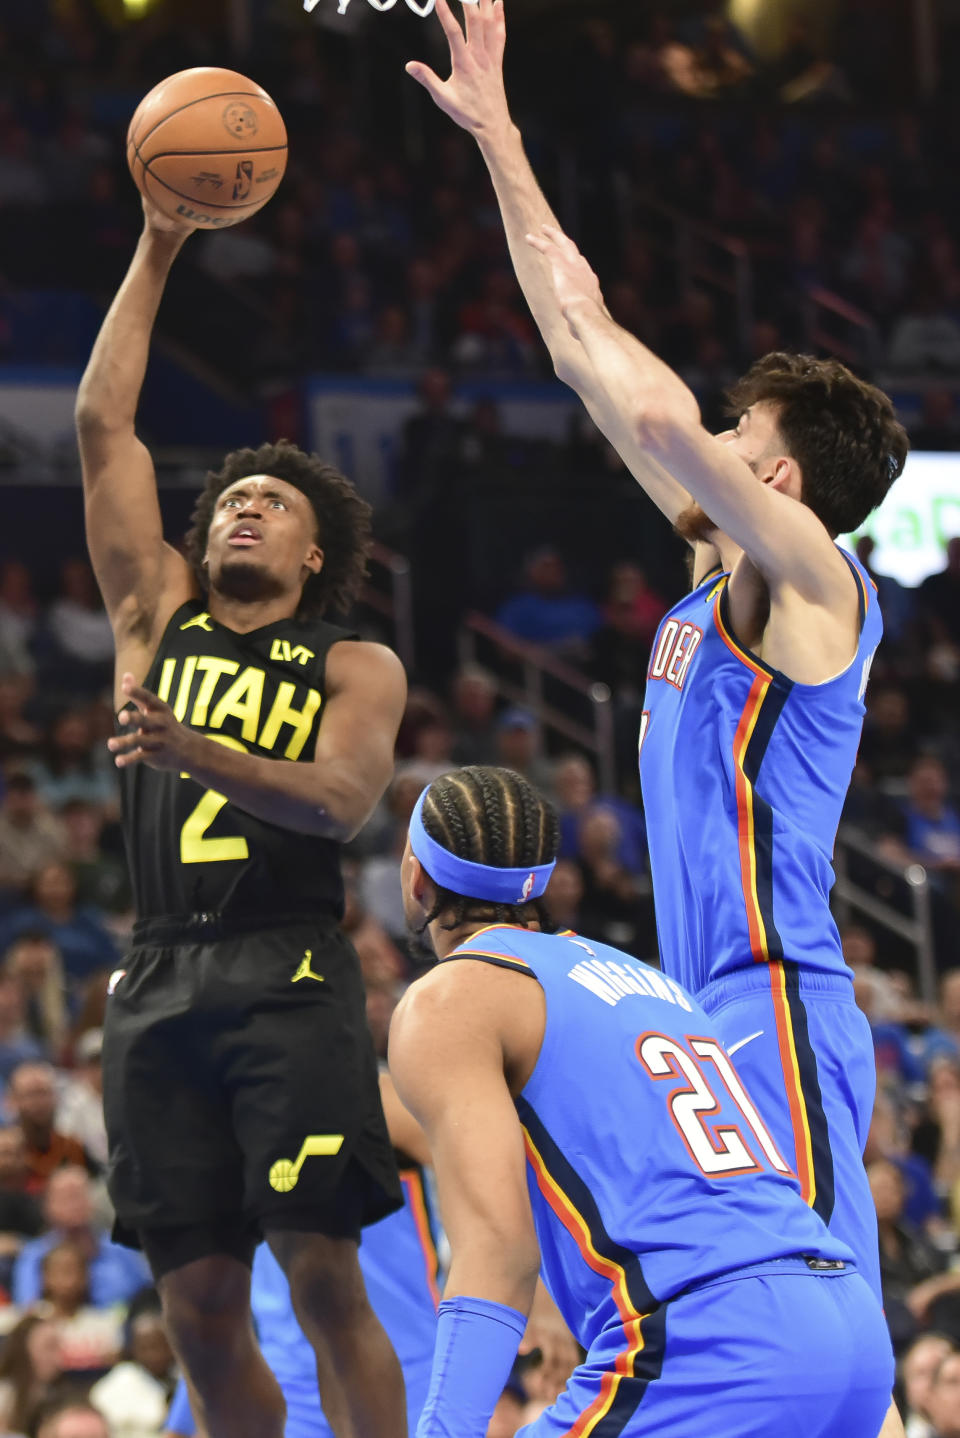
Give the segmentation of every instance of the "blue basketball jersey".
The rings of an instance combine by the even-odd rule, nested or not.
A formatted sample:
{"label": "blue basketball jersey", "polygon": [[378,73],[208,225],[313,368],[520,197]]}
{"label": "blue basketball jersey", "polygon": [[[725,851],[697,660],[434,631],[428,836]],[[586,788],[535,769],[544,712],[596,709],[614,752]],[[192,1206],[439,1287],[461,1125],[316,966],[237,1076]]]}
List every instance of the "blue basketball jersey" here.
{"label": "blue basketball jersey", "polygon": [[715,573],[672,609],[659,626],[649,666],[640,741],[640,766],[662,967],[694,993],[731,971],[769,960],[786,959],[808,969],[847,974],[837,930],[829,909],[833,846],[860,739],[869,667],[883,630],[874,584],[856,560],[846,554],[860,594],[860,634],[856,656],[842,673],[818,686],[795,683],[740,645],[729,627],[726,574]]}
{"label": "blue basketball jersey", "polygon": [[616,949],[569,934],[550,935],[505,925],[480,930],[446,960],[475,958],[518,971],[538,981],[546,998],[546,1028],[535,1070],[516,1102],[526,1147],[529,1189],[546,1284],[571,1329],[586,1348],[618,1331],[621,1345],[635,1354],[645,1341],[640,1320],[661,1302],[704,1280],[749,1265],[799,1254],[850,1261],[851,1253],[801,1200],[798,1182],[775,1146],[701,1008],[677,983]]}

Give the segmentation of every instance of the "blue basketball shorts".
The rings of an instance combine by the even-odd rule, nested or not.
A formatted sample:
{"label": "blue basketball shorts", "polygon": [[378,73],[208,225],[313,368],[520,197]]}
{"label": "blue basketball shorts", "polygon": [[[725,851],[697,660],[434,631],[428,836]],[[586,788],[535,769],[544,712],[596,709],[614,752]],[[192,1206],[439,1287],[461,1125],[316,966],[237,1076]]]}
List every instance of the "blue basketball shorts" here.
{"label": "blue basketball shorts", "polygon": [[835,1236],[852,1248],[860,1271],[882,1304],[875,1210],[862,1159],[874,1103],[876,1080],[874,1050],[868,1021],[855,1004],[851,982],[846,976],[805,970],[787,961],[771,961],[712,982],[696,997],[712,1020],[737,1072],[779,1148],[800,1181],[802,1194]]}
{"label": "blue basketball shorts", "polygon": [[745,1269],[709,1282],[659,1307],[641,1323],[642,1347],[625,1362],[615,1328],[605,1330],[554,1405],[518,1433],[518,1438],[696,1438],[746,1438],[750,1435],[776,1434],[778,1438],[876,1438],[890,1402],[894,1373],[893,1355],[882,1312],[865,1282],[853,1268],[813,1274],[802,1259],[785,1259]]}

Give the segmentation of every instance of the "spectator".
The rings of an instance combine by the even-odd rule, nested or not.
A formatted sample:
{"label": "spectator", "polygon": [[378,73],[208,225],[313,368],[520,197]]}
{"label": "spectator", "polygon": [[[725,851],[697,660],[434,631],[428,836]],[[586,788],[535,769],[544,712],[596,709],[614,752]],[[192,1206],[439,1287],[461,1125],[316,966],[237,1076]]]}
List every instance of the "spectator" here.
{"label": "spectator", "polygon": [[75,1046],[76,1067],[68,1077],[60,1096],[55,1119],[57,1130],[80,1143],[89,1157],[104,1170],[109,1159],[103,1108],[102,1049],[104,1035],[101,1028],[92,1028],[81,1034]]}
{"label": "spectator", "polygon": [[9,559],[0,564],[0,627],[8,655],[15,657],[10,672],[21,673],[32,671],[33,665],[30,650],[36,628],[39,609],[33,590],[33,581],[28,566],[21,561]]}
{"label": "spectator", "polygon": [[918,751],[916,728],[913,724],[908,697],[904,689],[893,685],[867,690],[867,710],[858,758],[867,763],[876,783],[903,778]]}
{"label": "spectator", "polygon": [[496,1404],[487,1429],[486,1438],[513,1438],[524,1421],[524,1411],[526,1403],[526,1394],[521,1383],[511,1377]]}
{"label": "spectator", "polygon": [[940,1011],[943,1029],[960,1048],[960,968],[951,968],[942,975],[940,986]]}
{"label": "spectator", "polygon": [[876,547],[874,539],[864,534],[856,543],[856,555],[875,583],[884,624],[884,641],[890,644],[901,644],[909,637],[916,610],[916,604],[913,592],[905,588],[893,577],[878,573],[872,566],[872,557]]}
{"label": "spectator", "polygon": [[505,600],[497,612],[496,621],[518,639],[548,648],[562,655],[583,657],[601,621],[599,610],[591,599],[569,590],[566,564],[556,549],[544,548],[528,556],[524,568],[524,591]]}
{"label": "spectator", "polygon": [[937,757],[927,755],[917,759],[911,767],[908,777],[908,798],[904,806],[905,833],[904,841],[908,849],[929,869],[950,875],[960,875],[960,815],[949,801],[949,781],[945,767]]}
{"label": "spectator", "polygon": [[649,926],[644,925],[640,906],[641,892],[636,876],[625,868],[618,858],[622,837],[622,829],[615,811],[601,804],[591,808],[581,819],[578,834],[579,857],[584,876],[584,894],[582,902],[582,921],[585,934],[639,955],[650,939]]}
{"label": "spectator", "polygon": [[0,761],[15,760],[19,761],[26,760],[39,746],[42,737],[39,729],[24,716],[24,708],[30,694],[31,683],[16,675],[8,668],[0,672]]}
{"label": "spectator", "polygon": [[902,1351],[924,1327],[935,1326],[956,1341],[960,1333],[960,1272],[947,1272],[945,1256],[904,1217],[904,1184],[899,1169],[891,1162],[878,1158],[867,1167],[877,1214],[880,1250],[881,1280],[885,1311],[895,1351]]}
{"label": "spectator", "polygon": [[52,1406],[45,1407],[37,1431],[37,1438],[115,1438],[105,1418],[92,1404],[71,1396]]}
{"label": "spectator", "polygon": [[960,1438],[960,1354],[952,1351],[942,1359],[934,1374],[928,1393],[927,1404],[934,1431],[934,1438]]}
{"label": "spectator", "polygon": [[34,778],[26,772],[18,771],[10,775],[0,811],[0,889],[25,890],[33,875],[48,864],[56,863],[65,853],[66,836],[62,826],[41,801]]}
{"label": "spectator", "polygon": [[509,708],[498,717],[496,728],[496,763],[518,773],[549,798],[553,796],[553,769],[551,764],[540,755],[539,748],[540,727],[536,718],[530,711],[520,708]]}
{"label": "spectator", "polygon": [[143,1311],[130,1324],[129,1357],[117,1364],[107,1375],[96,1382],[90,1390],[90,1402],[110,1425],[111,1438],[154,1438],[163,1433],[168,1406],[174,1383],[175,1373],[173,1356],[161,1316],[158,1312]]}
{"label": "spectator", "polygon": [[373,917],[393,940],[402,944],[407,938],[408,930],[403,908],[400,880],[400,860],[405,847],[407,826],[417,800],[426,783],[422,772],[412,764],[399,765],[386,797],[393,828],[389,853],[365,859],[360,868],[359,895],[363,910]]}
{"label": "spectator", "polygon": [[102,806],[104,810],[116,807],[118,791],[117,772],[105,747],[95,744],[90,715],[87,709],[68,709],[57,716],[52,725],[41,756],[33,765],[31,770],[42,800],[53,810],[60,810],[67,802],[79,800]]}
{"label": "spectator", "polygon": [[6,948],[25,931],[44,932],[61,952],[68,979],[74,982],[84,979],[98,969],[115,969],[119,960],[119,953],[97,910],[77,904],[77,886],[75,876],[67,863],[50,862],[35,874],[30,889],[31,903],[0,920],[0,949]]}
{"label": "spectator", "polygon": [[37,1237],[44,1227],[41,1210],[35,1199],[26,1191],[27,1169],[24,1137],[19,1125],[12,1124],[0,1128],[0,1285],[9,1292],[14,1262],[26,1240]]}
{"label": "spectator", "polygon": [[12,943],[4,956],[2,973],[15,983],[19,991],[25,1017],[26,1030],[46,1056],[56,1058],[62,1053],[68,1029],[64,970],[59,951],[45,933],[26,930]]}
{"label": "spectator", "polygon": [[904,1398],[903,1409],[906,1438],[937,1438],[931,1423],[928,1404],[935,1374],[943,1360],[955,1350],[953,1342],[942,1334],[930,1333],[919,1336],[902,1356],[901,1375]]}
{"label": "spectator", "polygon": [[36,1433],[36,1424],[43,1407],[63,1391],[59,1328],[51,1318],[29,1313],[8,1333],[0,1353],[0,1382],[12,1395],[9,1425],[17,1434]]}
{"label": "spectator", "polygon": [[65,857],[76,876],[78,904],[115,914],[127,913],[132,907],[132,896],[127,865],[119,854],[106,852],[102,844],[106,813],[100,805],[76,798],[64,805],[58,815],[65,834]]}
{"label": "spectator", "polygon": [[11,1075],[8,1092],[9,1104],[24,1133],[28,1174],[27,1192],[40,1195],[47,1187],[51,1176],[65,1165],[77,1165],[92,1169],[91,1161],[80,1143],[56,1130],[54,1124],[57,1096],[54,1070],[49,1063],[28,1061],[19,1065]]}
{"label": "spectator", "polygon": [[661,619],[670,605],[649,585],[644,571],[633,563],[625,562],[615,566],[611,574],[603,614],[603,623],[593,637],[594,669],[597,678],[607,683],[616,697],[622,701],[639,698],[642,694],[652,643]]}
{"label": "spectator", "polygon": [[580,912],[585,890],[583,874],[578,863],[570,859],[558,858],[544,898],[551,919],[560,931],[566,929],[578,932],[581,926]]}
{"label": "spectator", "polygon": [[357,952],[365,982],[369,985],[374,983],[397,984],[405,974],[406,966],[403,957],[381,924],[364,909],[359,894],[359,867],[348,863],[344,867],[345,908],[341,925]]}
{"label": "spectator", "polygon": [[141,1254],[112,1242],[95,1224],[92,1189],[87,1173],[79,1165],[61,1168],[51,1177],[43,1207],[50,1231],[24,1246],[14,1270],[14,1301],[24,1306],[37,1301],[41,1294],[43,1261],[47,1253],[58,1244],[69,1241],[88,1257],[90,1277],[90,1299],[94,1306],[102,1308],[128,1303],[136,1293],[150,1282],[149,1271]]}
{"label": "spectator", "polygon": [[92,694],[111,682],[114,652],[112,631],[89,563],[84,559],[75,558],[65,561],[61,571],[61,592],[48,611],[46,621],[48,647],[44,667],[56,691],[65,695]]}
{"label": "spectator", "polygon": [[496,750],[494,735],[494,725],[496,705],[496,686],[489,673],[478,665],[467,665],[456,674],[452,687],[453,718],[456,735],[453,750],[453,760],[458,765],[488,765],[495,762]]}
{"label": "spectator", "polygon": [[960,648],[960,537],[949,539],[946,549],[947,562],[944,569],[926,578],[919,587],[917,597],[918,606],[932,627],[935,637]]}
{"label": "spectator", "polygon": [[643,873],[647,866],[646,833],[642,812],[617,795],[598,796],[593,767],[583,755],[572,753],[561,757],[556,764],[553,777],[553,787],[560,824],[560,838],[559,857],[576,858],[579,853],[579,830],[582,819],[596,807],[614,811],[620,826],[620,840],[617,857],[622,866],[635,874]]}
{"label": "spectator", "polygon": [[952,316],[933,285],[925,281],[917,286],[908,309],[894,322],[888,349],[888,361],[892,369],[917,373],[960,373],[960,325]]}
{"label": "spectator", "polygon": [[123,1309],[116,1305],[96,1309],[90,1303],[90,1275],[87,1255],[77,1245],[67,1241],[50,1248],[42,1259],[42,1299],[50,1315],[58,1322],[60,1338],[60,1360],[65,1373],[103,1374],[116,1361],[122,1346]]}
{"label": "spectator", "polygon": [[43,1062],[45,1055],[42,1046],[27,1030],[25,1023],[24,1005],[21,988],[15,980],[4,972],[0,972],[0,1080],[7,1084],[16,1069],[24,1063]]}

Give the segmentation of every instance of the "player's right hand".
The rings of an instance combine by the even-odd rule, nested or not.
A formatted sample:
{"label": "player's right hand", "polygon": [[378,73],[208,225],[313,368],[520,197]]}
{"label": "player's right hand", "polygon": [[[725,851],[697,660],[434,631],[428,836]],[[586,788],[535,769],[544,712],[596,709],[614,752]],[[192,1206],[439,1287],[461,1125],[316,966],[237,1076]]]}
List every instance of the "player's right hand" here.
{"label": "player's right hand", "polygon": [[176,235],[185,237],[194,232],[197,226],[181,221],[175,220],[169,217],[150,201],[146,196],[142,196],[142,203],[145,230],[166,235]]}
{"label": "player's right hand", "polygon": [[407,73],[425,88],[439,108],[478,139],[493,138],[511,125],[503,79],[503,56],[505,44],[505,27],[503,0],[464,0],[466,37],[446,0],[436,0],[436,12],[449,43],[452,71],[448,80],[442,81],[428,65],[418,61],[409,62],[405,68]]}

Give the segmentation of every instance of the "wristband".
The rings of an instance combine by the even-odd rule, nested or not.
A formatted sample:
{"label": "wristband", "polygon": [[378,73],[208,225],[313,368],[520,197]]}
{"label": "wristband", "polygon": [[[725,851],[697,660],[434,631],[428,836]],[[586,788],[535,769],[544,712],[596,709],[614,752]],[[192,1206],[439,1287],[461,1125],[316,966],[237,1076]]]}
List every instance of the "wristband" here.
{"label": "wristband", "polygon": [[461,1295],[440,1303],[431,1380],[427,1398],[417,1429],[417,1438],[485,1438],[491,1416],[507,1382],[526,1327],[526,1319],[518,1310],[492,1301]]}

